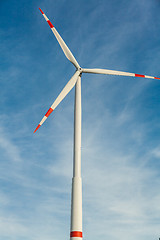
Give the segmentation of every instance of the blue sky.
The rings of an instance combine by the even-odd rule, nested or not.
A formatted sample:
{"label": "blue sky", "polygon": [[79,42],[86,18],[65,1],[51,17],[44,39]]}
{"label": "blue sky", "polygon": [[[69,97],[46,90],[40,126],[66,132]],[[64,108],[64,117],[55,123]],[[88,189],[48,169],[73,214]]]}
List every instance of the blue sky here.
{"label": "blue sky", "polygon": [[[0,220],[0,239],[7,240],[38,240],[69,239],[70,225],[70,210],[72,167],[74,90],[72,90],[36,134],[32,134],[35,128],[48,109],[75,71],[71,63],[66,59],[48,25],[39,11],[40,6],[66,42],[81,66],[88,68],[104,68],[143,74],[160,77],[160,0],[136,0],[129,1],[125,0],[102,0],[98,1],[92,0],[62,0],[30,1],[0,0],[0,7],[0,49],[1,63],[0,86]],[[82,166],[83,188],[83,227],[84,239],[96,240],[100,238],[114,240],[154,240],[160,238],[160,109],[160,81],[154,80],[125,77],[82,74],[82,81]]]}

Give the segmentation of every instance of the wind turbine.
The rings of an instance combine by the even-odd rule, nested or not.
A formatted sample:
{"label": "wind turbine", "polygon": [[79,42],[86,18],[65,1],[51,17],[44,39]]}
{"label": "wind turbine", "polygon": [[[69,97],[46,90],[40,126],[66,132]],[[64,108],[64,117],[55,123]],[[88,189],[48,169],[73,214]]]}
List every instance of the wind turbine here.
{"label": "wind turbine", "polygon": [[56,29],[41,9],[39,8],[43,16],[49,25],[56,38],[62,49],[65,55],[71,63],[75,66],[76,70],[72,77],[63,89],[40,122],[34,132],[35,133],[59,104],[71,90],[75,85],[75,95],[74,118],[74,144],[73,167],[72,190],[71,211],[71,215],[70,238],[72,240],[82,240],[82,191],[81,168],[81,77],[82,73],[104,74],[109,75],[117,75],[133,77],[137,77],[155,79],[160,79],[160,78],[144,75],[133,73],[119,71],[104,69],[93,69],[81,68],[80,66],[71,52],[64,41],[59,34]]}

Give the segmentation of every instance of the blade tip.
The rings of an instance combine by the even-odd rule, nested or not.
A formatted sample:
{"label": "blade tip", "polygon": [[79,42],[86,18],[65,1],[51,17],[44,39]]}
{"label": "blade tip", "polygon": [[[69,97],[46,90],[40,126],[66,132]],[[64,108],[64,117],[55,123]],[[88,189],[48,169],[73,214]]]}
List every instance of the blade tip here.
{"label": "blade tip", "polygon": [[40,7],[39,9],[42,14],[44,14],[42,10],[41,9]]}
{"label": "blade tip", "polygon": [[39,124],[34,131],[34,133],[39,129],[41,125]]}

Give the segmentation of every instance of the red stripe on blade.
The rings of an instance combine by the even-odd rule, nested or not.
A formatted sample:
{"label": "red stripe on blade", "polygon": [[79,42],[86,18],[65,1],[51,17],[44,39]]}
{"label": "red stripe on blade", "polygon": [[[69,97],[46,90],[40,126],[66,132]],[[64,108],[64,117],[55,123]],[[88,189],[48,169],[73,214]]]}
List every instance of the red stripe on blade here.
{"label": "red stripe on blade", "polygon": [[70,233],[70,237],[81,237],[82,239],[82,232],[76,231],[74,231]]}
{"label": "red stripe on blade", "polygon": [[54,111],[52,110],[54,109],[50,108],[45,115],[47,117]]}
{"label": "red stripe on blade", "polygon": [[42,10],[39,8],[40,12],[43,14],[44,14]]}
{"label": "red stripe on blade", "polygon": [[160,79],[160,78],[154,77],[154,79]]}
{"label": "red stripe on blade", "polygon": [[50,27],[53,28],[54,27],[52,23],[51,24],[50,20],[47,21]]}
{"label": "red stripe on blade", "polygon": [[39,124],[35,130],[34,133],[38,130],[41,125]]}
{"label": "red stripe on blade", "polygon": [[144,77],[145,79],[145,75],[137,74],[135,74],[135,77]]}

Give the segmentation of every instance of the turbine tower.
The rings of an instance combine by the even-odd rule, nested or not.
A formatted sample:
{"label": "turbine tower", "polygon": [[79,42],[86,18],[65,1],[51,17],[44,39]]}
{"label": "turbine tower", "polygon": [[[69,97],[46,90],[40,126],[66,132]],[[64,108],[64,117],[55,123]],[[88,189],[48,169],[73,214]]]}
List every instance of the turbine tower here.
{"label": "turbine tower", "polygon": [[39,8],[43,16],[49,25],[56,38],[62,49],[65,55],[71,63],[75,66],[76,70],[74,74],[58,96],[41,121],[38,125],[34,132],[35,133],[53,111],[71,90],[75,85],[75,94],[74,117],[74,144],[73,163],[73,167],[72,190],[71,211],[70,240],[82,240],[83,236],[82,235],[82,191],[81,168],[81,77],[82,73],[106,74],[107,75],[117,75],[133,77],[138,77],[154,79],[160,79],[160,78],[144,75],[132,73],[118,71],[105,69],[91,69],[81,68],[77,61],[61,37],[53,25],[41,9]]}

